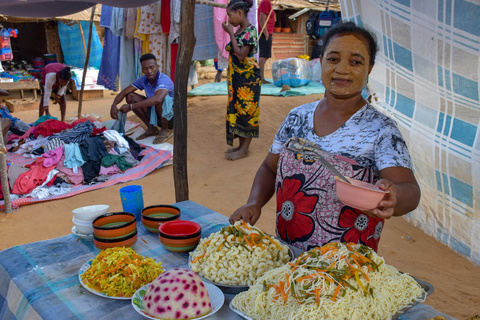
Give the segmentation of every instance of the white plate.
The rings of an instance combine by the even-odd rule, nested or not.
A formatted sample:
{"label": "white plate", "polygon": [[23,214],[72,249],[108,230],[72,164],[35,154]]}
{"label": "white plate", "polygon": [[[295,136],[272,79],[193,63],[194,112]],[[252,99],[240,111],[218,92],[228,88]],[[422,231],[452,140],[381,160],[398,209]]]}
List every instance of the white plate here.
{"label": "white plate", "polygon": [[75,226],[73,226],[72,231],[73,234],[85,240],[92,240],[93,242],[93,234],[88,235],[80,233],[77,231]]}
{"label": "white plate", "polygon": [[[208,291],[212,307],[212,311],[209,313],[201,317],[195,318],[195,320],[205,319],[220,310],[224,303],[225,298],[223,292],[216,286],[212,284],[204,282],[205,285]],[[153,317],[146,312],[141,303],[146,292],[150,284],[146,284],[135,292],[132,298],[132,306],[138,313],[147,318],[155,320],[162,319]]]}
{"label": "white plate", "polygon": [[[218,287],[225,293],[236,294],[241,292],[246,291],[249,289],[249,285],[231,285],[215,282],[212,281],[201,276],[200,276],[205,283],[213,284],[214,285]],[[280,243],[287,246],[289,251],[288,252],[290,257],[290,261],[294,260],[297,256],[295,252],[292,249],[292,247],[282,240],[277,238],[274,239],[278,239]],[[193,256],[189,255],[188,260],[188,268],[193,271],[191,267],[191,263],[192,257]]]}
{"label": "white plate", "polygon": [[89,287],[82,281],[82,277],[81,276],[85,271],[89,269],[93,260],[91,260],[82,265],[82,266],[79,271],[79,276],[78,274],[79,280],[80,282],[85,289],[94,294],[105,298],[121,300],[130,300],[133,298],[131,297],[121,297],[109,296],[96,290]]}

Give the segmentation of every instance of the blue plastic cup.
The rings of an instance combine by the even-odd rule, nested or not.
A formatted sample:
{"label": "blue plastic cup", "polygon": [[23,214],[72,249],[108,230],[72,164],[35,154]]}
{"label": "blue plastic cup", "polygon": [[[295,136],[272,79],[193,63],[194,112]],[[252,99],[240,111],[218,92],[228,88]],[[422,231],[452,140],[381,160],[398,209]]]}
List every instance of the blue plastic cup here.
{"label": "blue plastic cup", "polygon": [[121,203],[122,203],[123,211],[135,214],[137,221],[141,221],[141,212],[144,207],[143,194],[142,190],[142,186],[138,185],[130,185],[132,186],[127,186],[120,189]]}

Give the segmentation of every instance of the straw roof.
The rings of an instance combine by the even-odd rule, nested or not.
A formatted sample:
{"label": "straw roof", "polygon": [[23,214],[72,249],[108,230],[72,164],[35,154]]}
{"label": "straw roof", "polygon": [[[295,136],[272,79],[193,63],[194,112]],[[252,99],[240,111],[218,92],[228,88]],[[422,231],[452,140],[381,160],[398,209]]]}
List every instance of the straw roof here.
{"label": "straw roof", "polygon": [[[0,15],[0,21],[11,22],[13,23],[32,22],[60,21],[66,23],[73,21],[90,21],[91,13],[91,8],[69,15],[57,17],[49,18],[38,18],[20,17],[16,17],[4,15]],[[94,21],[100,21],[101,8],[101,4],[97,4],[94,17]]]}
{"label": "straw roof", "polygon": [[338,0],[333,0],[329,1],[325,0],[274,0],[273,5],[275,10],[281,10],[292,9],[296,10],[307,9],[321,11],[325,10],[328,2],[328,9],[334,11],[340,11],[340,6]]}

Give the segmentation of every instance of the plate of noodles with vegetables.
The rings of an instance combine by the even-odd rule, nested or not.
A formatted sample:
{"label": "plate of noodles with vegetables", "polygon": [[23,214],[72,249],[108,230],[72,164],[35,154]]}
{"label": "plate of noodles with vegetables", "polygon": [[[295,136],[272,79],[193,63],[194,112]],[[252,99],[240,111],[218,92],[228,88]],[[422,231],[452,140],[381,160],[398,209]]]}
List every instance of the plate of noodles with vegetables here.
{"label": "plate of noodles with vegetables", "polygon": [[157,262],[152,258],[142,256],[130,248],[118,247],[104,249],[92,260],[87,261],[80,269],[79,274],[79,280],[82,286],[90,292],[96,295],[107,298],[123,300],[130,300],[136,291],[143,286],[151,282],[164,271],[161,262]]}
{"label": "plate of noodles with vegetables", "polygon": [[223,228],[219,231],[201,239],[199,244],[194,251],[190,253],[188,266],[191,270],[199,274],[205,282],[211,283],[217,286],[225,293],[236,293],[247,290],[251,284],[269,270],[285,264],[294,258],[294,254],[290,247],[278,239],[243,221],[237,221],[236,223]]}
{"label": "plate of noodles with vegetables", "polygon": [[425,300],[428,294],[433,293],[433,287],[426,282],[418,281],[408,274],[399,272],[396,268],[385,263],[384,259],[376,254],[373,249],[360,244],[342,243],[334,242],[305,252],[293,261],[275,269],[270,270],[252,284],[249,289],[236,295],[229,305],[231,310],[248,320],[286,319],[332,320],[339,319],[395,319],[414,305]]}

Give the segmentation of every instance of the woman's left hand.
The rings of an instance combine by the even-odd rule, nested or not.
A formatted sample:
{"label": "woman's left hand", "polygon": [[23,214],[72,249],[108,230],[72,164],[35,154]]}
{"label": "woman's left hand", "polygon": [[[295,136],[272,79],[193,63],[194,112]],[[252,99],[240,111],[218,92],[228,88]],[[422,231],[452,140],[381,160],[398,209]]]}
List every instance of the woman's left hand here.
{"label": "woman's left hand", "polygon": [[385,194],[384,198],[378,203],[377,207],[371,210],[367,210],[363,211],[363,212],[372,217],[378,218],[387,219],[391,218],[394,214],[394,210],[397,203],[397,195],[395,185],[389,180],[385,179],[381,179],[375,184],[380,189],[384,191],[389,191],[389,193]]}
{"label": "woman's left hand", "polygon": [[233,26],[234,25],[232,25],[226,21],[227,22],[222,22],[222,27],[224,31],[225,31],[230,35],[232,35],[234,31]]}

